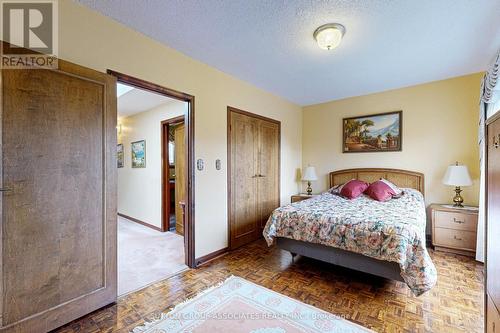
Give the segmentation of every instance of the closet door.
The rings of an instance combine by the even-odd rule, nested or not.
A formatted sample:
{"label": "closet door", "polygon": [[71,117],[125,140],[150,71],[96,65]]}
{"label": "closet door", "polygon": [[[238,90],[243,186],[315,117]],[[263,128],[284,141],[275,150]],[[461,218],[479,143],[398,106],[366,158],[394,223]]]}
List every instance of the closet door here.
{"label": "closet door", "polygon": [[59,70],[31,69],[2,69],[2,126],[1,165],[2,169],[1,220],[1,303],[0,332],[46,332],[115,301],[117,293],[116,272],[116,84],[114,77],[59,60]]}
{"label": "closet door", "polygon": [[[488,125],[488,133],[487,178],[487,259],[486,268],[487,266],[487,282],[486,291],[490,298],[487,303],[488,307],[495,307],[487,309],[487,313],[497,313],[500,308],[500,242],[498,241],[500,233],[500,118]],[[488,332],[493,332],[492,328],[494,317],[489,315],[487,319],[490,325],[488,325]],[[496,332],[500,332],[500,327],[496,327]]]}
{"label": "closet door", "polygon": [[256,119],[236,112],[231,112],[229,117],[230,121],[229,135],[230,173],[229,203],[230,207],[229,217],[230,223],[230,247],[233,249],[257,239],[259,230],[257,222],[259,218],[258,211],[257,191],[258,171],[258,123]]}
{"label": "closet door", "polygon": [[261,233],[272,211],[280,206],[280,124],[275,122],[264,120],[259,120],[259,164],[258,191],[257,191],[259,207],[259,233]]}
{"label": "closet door", "polygon": [[229,212],[230,248],[233,249],[258,239],[262,237],[262,230],[271,212],[279,206],[280,157],[280,123],[276,121],[233,108],[228,108],[228,117],[229,131],[228,135],[229,185]]}

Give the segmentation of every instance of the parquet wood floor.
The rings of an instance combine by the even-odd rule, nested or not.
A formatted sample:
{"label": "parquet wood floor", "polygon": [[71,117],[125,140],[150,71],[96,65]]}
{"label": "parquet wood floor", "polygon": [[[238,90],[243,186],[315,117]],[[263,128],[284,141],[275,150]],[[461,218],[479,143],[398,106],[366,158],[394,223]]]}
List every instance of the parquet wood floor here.
{"label": "parquet wood floor", "polygon": [[215,260],[201,268],[187,271],[122,298],[115,304],[90,314],[55,331],[59,333],[94,332],[128,332],[145,321],[155,318],[159,313],[167,311],[175,305],[232,275],[236,275],[283,294],[330,312],[334,313],[354,322],[379,332],[483,332],[483,265],[470,258],[429,250],[439,273],[437,284],[432,290],[420,297],[415,297],[403,283],[384,279],[342,268],[299,256],[293,264],[290,254],[275,248],[268,248],[263,241],[257,241]]}

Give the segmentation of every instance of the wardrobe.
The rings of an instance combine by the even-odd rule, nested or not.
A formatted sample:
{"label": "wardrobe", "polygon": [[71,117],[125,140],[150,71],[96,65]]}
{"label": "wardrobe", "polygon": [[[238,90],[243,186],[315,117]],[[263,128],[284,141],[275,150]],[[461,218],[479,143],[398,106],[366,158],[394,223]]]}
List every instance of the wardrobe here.
{"label": "wardrobe", "polygon": [[280,205],[280,122],[278,121],[233,108],[228,107],[228,200],[229,232],[229,247],[233,249],[261,238],[263,229],[272,211]]}
{"label": "wardrobe", "polygon": [[486,333],[500,333],[500,240],[500,138],[500,112],[499,112],[487,122],[487,159],[486,164],[487,184],[486,239],[486,284],[485,288],[486,308]]}

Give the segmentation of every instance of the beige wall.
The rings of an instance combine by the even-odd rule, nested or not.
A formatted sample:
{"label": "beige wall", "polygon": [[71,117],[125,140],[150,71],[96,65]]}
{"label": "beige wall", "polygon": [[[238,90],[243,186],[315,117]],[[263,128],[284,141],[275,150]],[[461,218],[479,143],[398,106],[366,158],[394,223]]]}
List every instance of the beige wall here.
{"label": "beige wall", "polygon": [[[379,93],[346,99],[305,107],[303,113],[303,165],[311,164],[316,167],[319,179],[312,187],[317,191],[327,189],[328,183],[327,174],[333,170],[357,167],[385,167],[412,170],[425,173],[425,192],[427,204],[450,202],[453,194],[453,189],[442,184],[441,180],[448,165],[457,161],[468,165],[475,186],[464,188],[463,196],[467,204],[478,204],[478,196],[479,160],[478,156],[477,135],[479,90],[481,74],[466,76]],[[371,153],[342,153],[342,118],[390,111],[403,110],[403,152]]]}
{"label": "beige wall", "polygon": [[[300,107],[188,57],[172,49],[162,45],[108,18],[69,0],[60,0],[59,5],[59,58],[103,72],[111,69],[190,94],[195,96],[195,159],[202,158],[205,162],[205,169],[195,173],[196,221],[196,256],[199,257],[227,246],[227,172],[226,109],[228,105],[276,119],[282,121],[281,184],[281,203],[289,202],[291,194],[296,193],[299,185],[296,180],[296,170],[301,167],[302,113]],[[215,168],[215,159],[221,159],[223,167],[219,172]]]}
{"label": "beige wall", "polygon": [[[161,125],[161,121],[186,114],[188,103],[172,100],[153,109],[124,118],[119,119],[122,130],[118,137],[118,143],[122,143],[124,148],[124,167],[118,169],[118,212],[137,219],[157,227],[161,229]],[[131,143],[140,140],[146,140],[146,168],[131,168]]]}

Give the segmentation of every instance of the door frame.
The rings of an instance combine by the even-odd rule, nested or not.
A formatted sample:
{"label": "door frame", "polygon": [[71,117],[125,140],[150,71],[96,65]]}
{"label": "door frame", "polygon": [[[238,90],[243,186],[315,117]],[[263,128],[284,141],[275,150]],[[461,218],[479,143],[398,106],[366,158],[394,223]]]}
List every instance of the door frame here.
{"label": "door frame", "polygon": [[170,207],[170,192],[168,184],[169,184],[169,170],[170,166],[169,159],[168,143],[169,139],[168,135],[170,126],[176,124],[185,123],[185,119],[184,115],[161,121],[161,158],[162,164],[161,173],[162,195],[161,201],[162,203],[162,221],[161,225],[162,231],[169,231]]}
{"label": "door frame", "polygon": [[279,142],[278,147],[278,190],[281,203],[281,121],[267,117],[256,114],[233,107],[227,105],[227,204],[228,216],[227,220],[228,232],[228,248],[232,250],[233,249],[231,242],[231,218],[232,214],[231,203],[232,173],[231,156],[231,122],[232,118],[231,117],[232,113],[236,113],[244,115],[250,117],[274,123],[278,125],[278,138]]}
{"label": "door frame", "polygon": [[184,117],[184,121],[186,128],[186,145],[187,155],[186,190],[187,194],[186,198],[185,223],[184,237],[185,241],[185,262],[188,267],[192,268],[196,268],[195,255],[195,164],[195,152],[194,148],[195,142],[195,130],[194,126],[195,122],[195,96],[178,91],[122,73],[108,69],[107,73],[117,78],[117,81],[128,85],[188,103],[188,107]]}

